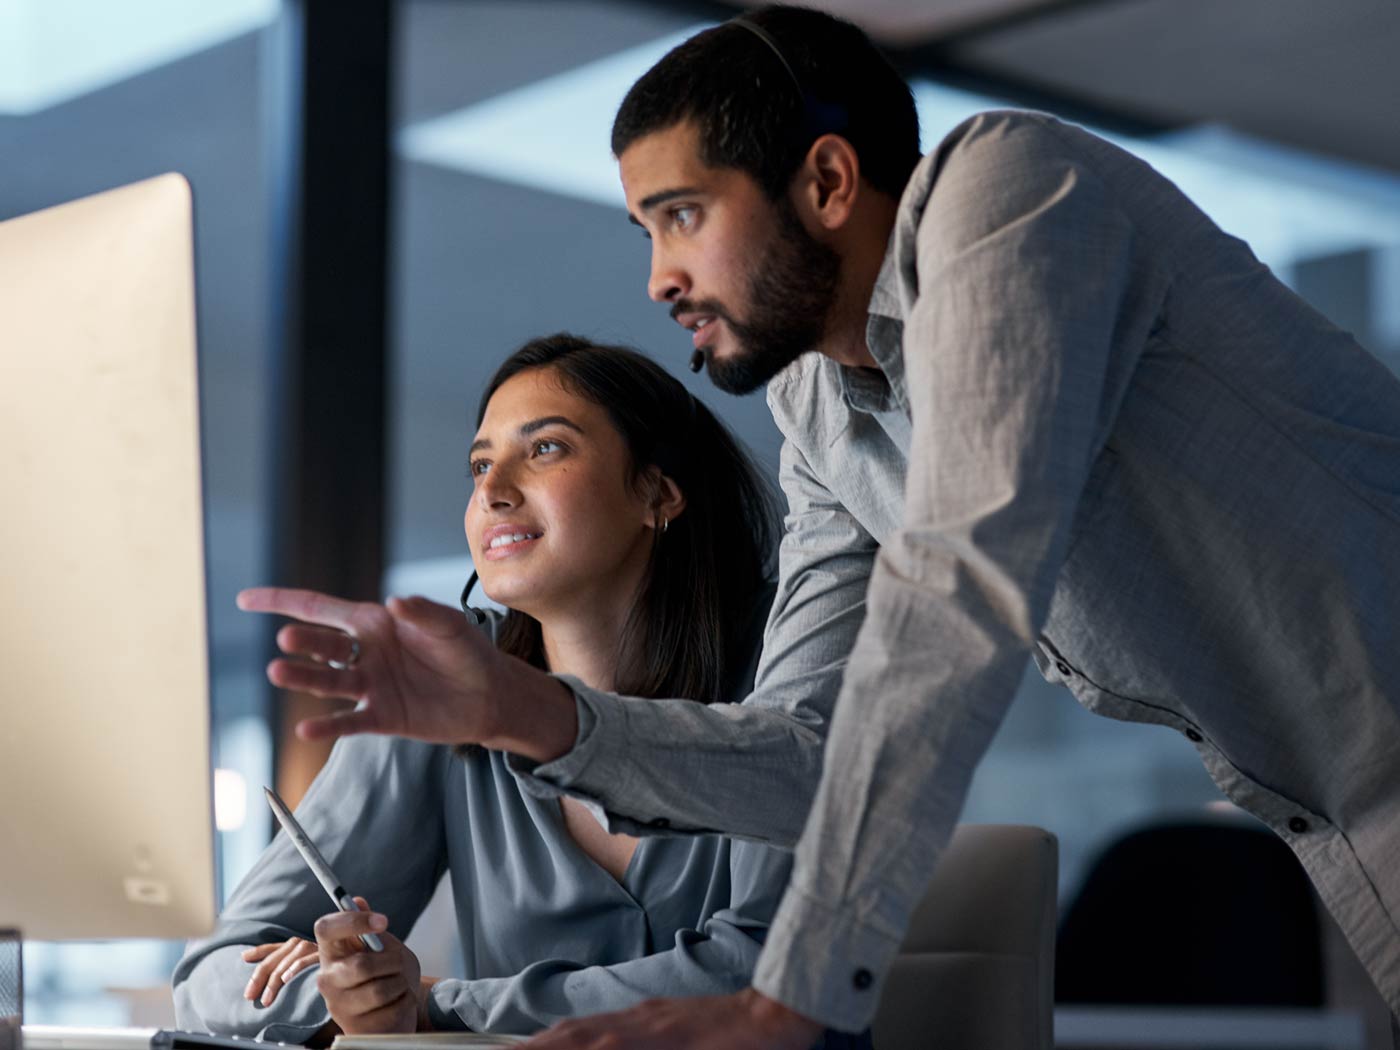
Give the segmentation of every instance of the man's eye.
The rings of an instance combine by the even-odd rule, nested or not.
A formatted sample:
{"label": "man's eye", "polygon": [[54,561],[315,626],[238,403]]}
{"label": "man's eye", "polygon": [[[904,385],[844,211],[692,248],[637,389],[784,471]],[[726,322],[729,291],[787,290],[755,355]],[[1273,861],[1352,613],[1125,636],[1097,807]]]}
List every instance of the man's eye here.
{"label": "man's eye", "polygon": [[683,230],[690,229],[695,223],[698,218],[698,208],[691,206],[677,206],[670,211],[672,223],[676,228]]}
{"label": "man's eye", "polygon": [[469,465],[469,474],[473,477],[477,477],[483,475],[489,468],[491,462],[484,460],[472,460]]}

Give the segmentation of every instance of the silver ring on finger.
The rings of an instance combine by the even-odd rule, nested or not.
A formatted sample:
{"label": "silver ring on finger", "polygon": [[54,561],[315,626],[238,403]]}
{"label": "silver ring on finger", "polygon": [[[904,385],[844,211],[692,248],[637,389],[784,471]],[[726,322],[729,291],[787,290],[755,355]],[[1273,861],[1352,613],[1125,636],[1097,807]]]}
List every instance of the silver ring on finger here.
{"label": "silver ring on finger", "polygon": [[344,661],[330,659],[326,660],[327,665],[334,670],[346,670],[356,665],[361,653],[361,648],[358,639],[351,636],[350,641],[350,653]]}

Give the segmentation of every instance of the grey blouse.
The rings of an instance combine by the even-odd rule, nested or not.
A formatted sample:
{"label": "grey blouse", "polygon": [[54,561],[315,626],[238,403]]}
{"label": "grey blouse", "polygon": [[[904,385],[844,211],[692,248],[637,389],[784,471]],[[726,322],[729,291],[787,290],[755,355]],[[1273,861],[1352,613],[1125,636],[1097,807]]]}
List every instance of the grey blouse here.
{"label": "grey blouse", "polygon": [[[786,883],[791,855],[773,848],[712,837],[642,839],[620,884],[578,847],[565,829],[557,803],[524,795],[497,753],[457,759],[448,748],[396,738],[365,736],[342,739],[296,813],[345,885],[390,918],[390,932],[405,938],[444,872],[450,870],[467,979],[444,979],[434,987],[428,1010],[439,1028],[528,1033],[566,1017],[618,1009],[655,996],[718,994],[747,986],[768,923]],[[192,944],[173,975],[177,1017],[180,1027],[294,1042],[305,1040],[331,1019],[312,979],[299,974],[266,1009],[242,998],[253,967],[240,958],[246,946],[298,936],[311,938],[314,921],[332,907],[284,833],[280,833],[228,901],[213,936]]]}
{"label": "grey blouse", "polygon": [[[499,753],[480,752],[462,759],[446,747],[398,738],[366,735],[341,739],[298,808],[296,816],[348,889],[389,918],[392,934],[405,938],[445,872],[451,874],[466,979],[444,979],[434,986],[428,1011],[437,1028],[531,1033],[564,1018],[624,1008],[651,997],[722,994],[747,987],[768,925],[786,885],[792,856],[785,850],[716,836],[647,838],[640,841],[620,884],[584,852],[566,831],[557,801],[525,794]],[[254,966],[240,958],[245,947],[299,936],[312,939],[314,921],[333,907],[285,834],[280,832],[227,902],[213,935],[190,944],[173,977],[177,1022],[182,1028],[302,1043],[331,1019],[309,970],[295,977],[266,1009],[242,996]],[[754,658],[734,673],[735,696],[751,688]],[[766,605],[755,615],[755,644]]]}

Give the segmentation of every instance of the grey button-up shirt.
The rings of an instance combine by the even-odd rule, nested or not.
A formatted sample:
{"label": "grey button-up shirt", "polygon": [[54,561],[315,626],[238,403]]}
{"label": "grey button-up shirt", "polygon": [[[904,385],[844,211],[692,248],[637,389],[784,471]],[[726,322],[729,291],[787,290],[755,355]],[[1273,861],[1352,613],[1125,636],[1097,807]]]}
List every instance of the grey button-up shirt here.
{"label": "grey button-up shirt", "polygon": [[[1292,847],[1393,1010],[1400,1008],[1400,381],[1297,297],[1150,167],[1098,138],[1039,114],[985,113],[957,128],[911,177],[870,306],[867,339],[880,370],[846,369],[817,354],[804,357],[769,384],[768,400],[784,438],[780,478],[790,504],[778,588],[755,692],[742,708],[712,711],[670,703],[632,704],[580,689],[581,735],[573,752],[541,768],[514,764],[528,788],[587,796],[621,828],[644,831],[651,820],[787,843],[802,833],[794,874],[754,977],[758,989],[833,1027],[858,1028],[872,1016],[883,973],[959,811],[972,773],[1006,710],[1028,655],[1093,711],[1185,732],[1225,795],[1270,825]],[[808,815],[829,714],[825,768]]]}

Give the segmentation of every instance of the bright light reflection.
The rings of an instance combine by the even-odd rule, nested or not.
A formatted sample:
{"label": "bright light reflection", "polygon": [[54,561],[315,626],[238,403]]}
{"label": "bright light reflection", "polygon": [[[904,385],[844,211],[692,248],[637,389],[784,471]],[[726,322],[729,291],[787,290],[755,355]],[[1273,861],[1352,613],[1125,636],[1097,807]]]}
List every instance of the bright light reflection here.
{"label": "bright light reflection", "polygon": [[242,774],[232,769],[216,768],[214,772],[214,803],[216,828],[222,832],[235,831],[243,827],[247,816],[247,784]]}
{"label": "bright light reflection", "polygon": [[29,114],[168,63],[269,23],[277,14],[277,0],[0,0],[0,113]]}
{"label": "bright light reflection", "polygon": [[708,25],[700,24],[410,127],[399,133],[398,149],[407,158],[611,206],[626,207],[609,144],[612,118],[630,85],[668,51]]}

